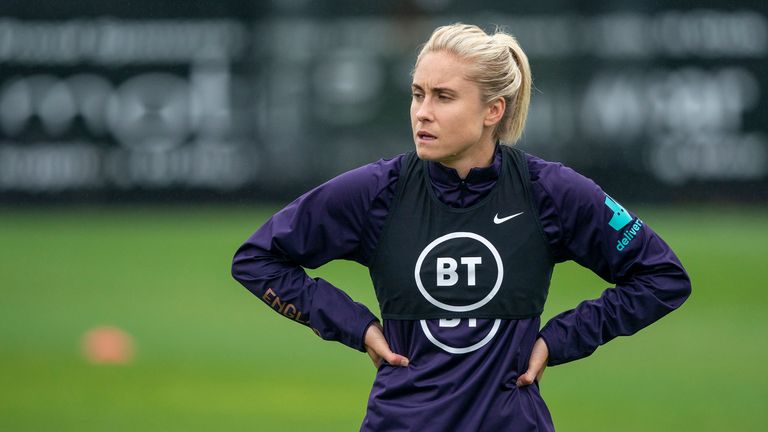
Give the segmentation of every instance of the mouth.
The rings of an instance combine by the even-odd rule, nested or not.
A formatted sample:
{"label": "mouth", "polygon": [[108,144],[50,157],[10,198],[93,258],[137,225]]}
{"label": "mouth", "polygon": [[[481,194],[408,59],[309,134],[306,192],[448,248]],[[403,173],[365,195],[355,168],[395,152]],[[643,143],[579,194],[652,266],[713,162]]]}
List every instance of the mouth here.
{"label": "mouth", "polygon": [[421,130],[419,131],[418,131],[416,135],[419,140],[426,141],[432,141],[437,139],[437,137],[428,132]]}

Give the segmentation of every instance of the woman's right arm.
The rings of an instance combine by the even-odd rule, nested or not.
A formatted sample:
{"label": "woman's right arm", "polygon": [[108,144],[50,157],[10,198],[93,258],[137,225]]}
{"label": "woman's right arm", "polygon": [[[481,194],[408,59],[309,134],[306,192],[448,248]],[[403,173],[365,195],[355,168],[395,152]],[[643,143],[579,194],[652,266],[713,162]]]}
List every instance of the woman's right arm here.
{"label": "woman's right arm", "polygon": [[303,268],[316,268],[334,259],[346,259],[366,264],[368,245],[368,227],[372,204],[381,192],[391,184],[393,175],[399,170],[399,159],[378,161],[345,173],[308,192],[275,214],[240,247],[234,256],[232,268],[233,277],[276,312],[299,323],[311,327],[322,339],[335,340],[360,351],[365,351],[364,334],[369,325],[378,320],[365,306],[352,300],[347,294],[322,278],[310,278]]}

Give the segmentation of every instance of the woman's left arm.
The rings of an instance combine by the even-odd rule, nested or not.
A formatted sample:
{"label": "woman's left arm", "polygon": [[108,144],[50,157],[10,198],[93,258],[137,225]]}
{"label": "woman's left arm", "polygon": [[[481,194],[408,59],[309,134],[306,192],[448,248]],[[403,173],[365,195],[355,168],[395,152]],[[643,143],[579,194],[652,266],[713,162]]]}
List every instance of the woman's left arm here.
{"label": "woman's left arm", "polygon": [[548,164],[542,167],[534,184],[534,192],[539,191],[539,207],[544,227],[557,261],[563,261],[571,259],[593,271],[614,286],[604,291],[599,298],[582,302],[575,308],[553,317],[541,330],[540,337],[545,341],[549,352],[548,365],[557,365],[589,356],[601,345],[616,337],[634,334],[680,306],[691,293],[690,279],[673,251],[643,220],[627,210],[589,179],[559,164]]}

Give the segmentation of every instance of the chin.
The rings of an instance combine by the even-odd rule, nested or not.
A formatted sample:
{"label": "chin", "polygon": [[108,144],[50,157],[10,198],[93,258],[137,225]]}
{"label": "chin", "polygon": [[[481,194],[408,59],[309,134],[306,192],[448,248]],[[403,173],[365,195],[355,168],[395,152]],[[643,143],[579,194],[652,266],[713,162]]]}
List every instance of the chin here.
{"label": "chin", "polygon": [[440,152],[433,148],[430,148],[426,146],[416,143],[415,149],[418,157],[423,160],[434,161],[439,161],[443,159],[445,155],[441,155]]}

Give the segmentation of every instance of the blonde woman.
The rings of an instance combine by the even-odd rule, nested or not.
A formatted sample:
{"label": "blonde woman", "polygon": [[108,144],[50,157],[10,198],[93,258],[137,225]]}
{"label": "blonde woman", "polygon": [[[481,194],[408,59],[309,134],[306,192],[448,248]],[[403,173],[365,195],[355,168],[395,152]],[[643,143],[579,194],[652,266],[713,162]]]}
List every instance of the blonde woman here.
{"label": "blonde woman", "polygon": [[[361,431],[553,431],[552,419],[537,387],[545,367],[584,358],[615,337],[633,334],[681,305],[690,293],[690,280],[671,248],[642,221],[601,190],[594,182],[561,164],[546,161],[511,147],[523,133],[531,92],[531,73],[526,55],[513,37],[500,31],[490,35],[473,25],[457,24],[437,28],[419,53],[413,72],[410,115],[415,150],[351,170],[310,191],[281,210],[256,231],[234,255],[233,276],[277,312],[312,328],[322,339],[335,340],[369,354],[378,369]],[[554,264],[572,259],[615,285],[596,298],[558,315],[540,328],[540,320]],[[336,259],[353,260],[369,267],[383,321],[327,281],[308,277],[302,267],[314,268]]]}

